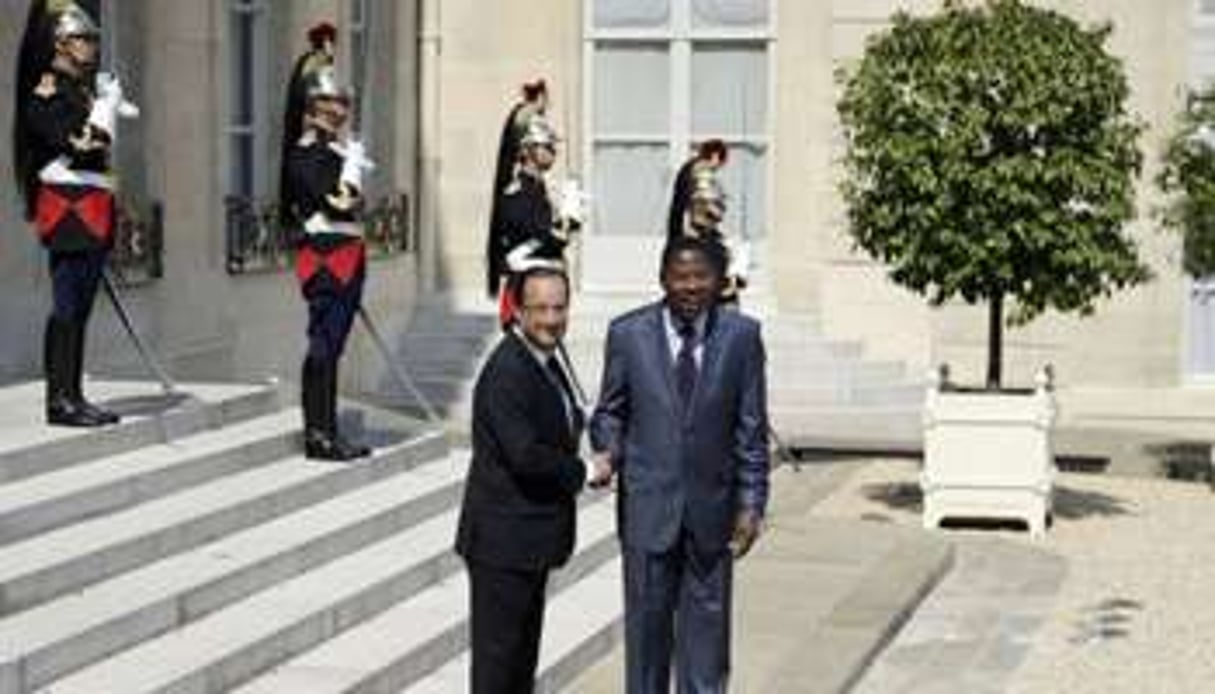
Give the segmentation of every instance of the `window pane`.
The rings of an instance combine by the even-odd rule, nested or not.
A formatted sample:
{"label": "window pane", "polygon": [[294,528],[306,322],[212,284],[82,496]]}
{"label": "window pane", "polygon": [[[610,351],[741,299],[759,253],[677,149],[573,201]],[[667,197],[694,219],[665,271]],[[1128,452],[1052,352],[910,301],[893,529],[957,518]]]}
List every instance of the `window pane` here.
{"label": "window pane", "polygon": [[692,88],[692,132],[696,135],[714,135],[743,136],[763,133],[766,129],[767,95],[767,56],[765,43],[703,43],[699,42],[693,45],[691,82]]}
{"label": "window pane", "polygon": [[659,235],[663,233],[672,174],[669,169],[667,145],[633,145],[601,144],[596,146],[594,157],[594,180],[592,186],[592,204],[594,232],[601,235]]}
{"label": "window pane", "polygon": [[767,26],[769,21],[769,8],[770,0],[692,0],[692,10],[693,26],[699,28],[746,27],[750,28]]}
{"label": "window pane", "polygon": [[596,134],[661,135],[669,131],[669,105],[670,63],[666,44],[622,43],[600,43],[595,53],[594,112]]}
{"label": "window pane", "polygon": [[645,27],[650,28],[666,26],[669,22],[670,10],[670,0],[594,0],[594,26],[598,28],[610,28],[627,27],[634,28]]}
{"label": "window pane", "polygon": [[763,148],[754,145],[730,144],[728,162],[719,172],[719,177],[727,196],[727,209],[723,224],[724,231],[731,235],[741,235],[749,240],[764,237],[766,230],[766,153]]}

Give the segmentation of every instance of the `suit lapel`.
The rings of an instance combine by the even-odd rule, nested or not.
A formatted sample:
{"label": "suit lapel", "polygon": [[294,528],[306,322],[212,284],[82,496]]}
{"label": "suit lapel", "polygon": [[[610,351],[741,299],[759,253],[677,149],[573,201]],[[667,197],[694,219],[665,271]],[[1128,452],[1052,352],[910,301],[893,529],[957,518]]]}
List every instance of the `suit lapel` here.
{"label": "suit lapel", "polygon": [[545,367],[541,365],[519,335],[511,331],[508,336],[514,341],[517,357],[528,363],[532,376],[533,383],[541,392],[545,393],[549,401],[549,409],[558,415],[557,421],[563,424],[562,428],[567,442],[571,434],[569,424],[563,400],[565,396],[561,392],[561,385],[554,382],[554,378],[546,372]]}

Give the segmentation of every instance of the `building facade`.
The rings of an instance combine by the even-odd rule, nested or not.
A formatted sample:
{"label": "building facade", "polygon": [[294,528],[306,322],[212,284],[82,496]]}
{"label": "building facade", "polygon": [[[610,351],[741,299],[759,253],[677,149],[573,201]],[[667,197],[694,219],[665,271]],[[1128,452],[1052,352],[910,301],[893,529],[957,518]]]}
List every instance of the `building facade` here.
{"label": "building facade", "polygon": [[[405,250],[391,246],[372,264],[371,309],[399,331],[419,298],[437,291],[479,302],[492,165],[501,122],[521,83],[542,75],[551,86],[550,114],[566,142],[557,167],[582,179],[593,197],[592,212],[571,251],[579,285],[587,292],[653,292],[670,182],[694,141],[720,136],[732,146],[724,181],[731,196],[729,225],[751,240],[756,292],[782,312],[812,314],[828,336],[861,340],[871,356],[899,359],[920,370],[947,360],[961,379],[978,381],[985,361],[985,307],[933,308],[885,279],[883,268],[853,250],[845,232],[838,183],[841,140],[834,105],[839,90],[835,71],[860,57],[867,35],[884,27],[894,10],[933,11],[938,0],[158,0],[98,0],[114,49],[109,59],[128,78],[146,114],[123,145],[120,160],[126,185],[144,208],[157,201],[163,211],[163,274],[124,292],[160,353],[181,377],[246,378],[275,371],[289,376],[302,345],[303,312],[291,277],[260,240],[268,232],[253,222],[277,185],[277,143],[283,84],[309,24],[325,18],[340,26],[339,66],[362,91],[358,124],[379,163],[371,190],[387,218],[407,226]],[[1161,231],[1150,210],[1159,202],[1151,185],[1163,143],[1187,88],[1215,72],[1215,3],[1199,0],[1058,0],[1045,3],[1085,22],[1113,22],[1112,48],[1124,61],[1133,86],[1132,109],[1148,124],[1138,220],[1130,228],[1157,279],[1102,303],[1093,318],[1048,316],[1007,333],[1006,374],[1011,383],[1026,383],[1040,364],[1053,362],[1064,386],[1189,388],[1215,376],[1215,291],[1181,276],[1177,239]],[[41,258],[10,189],[0,213],[0,310],[7,328],[0,340],[0,373],[9,380],[34,374],[47,281]],[[99,365],[133,367],[113,322],[102,328]],[[0,26],[0,64],[12,65],[20,22]],[[375,380],[374,355],[356,341],[354,379]],[[8,17],[23,16],[26,0],[0,0]],[[0,88],[11,90],[12,74],[0,74]]]}

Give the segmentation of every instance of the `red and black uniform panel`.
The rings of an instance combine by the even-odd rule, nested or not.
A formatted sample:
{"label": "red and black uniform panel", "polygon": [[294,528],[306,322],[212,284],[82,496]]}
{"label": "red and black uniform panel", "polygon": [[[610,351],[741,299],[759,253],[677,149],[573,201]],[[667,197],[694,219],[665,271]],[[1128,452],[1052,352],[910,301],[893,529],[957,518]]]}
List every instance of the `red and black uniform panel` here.
{"label": "red and black uniform panel", "polygon": [[112,191],[98,185],[41,181],[38,176],[45,166],[58,159],[62,160],[65,169],[78,173],[104,175],[109,172],[111,142],[108,134],[87,124],[93,98],[91,88],[85,80],[59,72],[46,72],[23,105],[25,159],[27,163],[25,189],[30,198],[28,207],[37,232],[45,245],[54,251],[80,251],[108,247],[112,241],[114,221],[114,203]]}
{"label": "red and black uniform panel", "polygon": [[[325,139],[315,138],[308,142],[301,142],[291,149],[285,168],[287,178],[283,203],[289,208],[290,219],[300,227],[319,212],[329,221],[340,224],[357,223],[361,217],[362,201],[359,191],[340,181],[343,158]],[[297,256],[297,275],[302,285],[331,284],[344,287],[363,275],[365,262],[365,244],[361,237],[327,231],[316,233],[302,233]]]}

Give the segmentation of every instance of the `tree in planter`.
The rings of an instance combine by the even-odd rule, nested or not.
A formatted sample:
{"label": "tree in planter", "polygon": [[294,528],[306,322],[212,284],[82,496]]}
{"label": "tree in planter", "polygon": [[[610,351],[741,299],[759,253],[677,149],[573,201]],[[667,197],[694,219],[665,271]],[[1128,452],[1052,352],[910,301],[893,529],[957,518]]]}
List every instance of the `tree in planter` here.
{"label": "tree in planter", "polygon": [[1134,185],[1142,159],[1136,141],[1143,127],[1126,111],[1128,87],[1121,63],[1103,48],[1111,27],[1084,29],[1068,17],[1015,0],[991,0],[978,8],[947,0],[941,12],[924,17],[895,14],[892,28],[870,39],[860,64],[840,75],[844,90],[837,106],[846,138],[844,195],[848,208],[849,233],[860,248],[890,266],[890,278],[940,305],[954,298],[989,304],[987,388],[1000,388],[1005,300],[1012,300],[1009,324],[1022,325],[1048,309],[1090,315],[1098,298],[1147,280],[1150,274],[1122,227],[1134,214]]}
{"label": "tree in planter", "polygon": [[1165,149],[1163,167],[1157,178],[1158,185],[1171,199],[1163,211],[1162,220],[1165,226],[1181,232],[1183,240],[1183,267],[1192,277],[1201,278],[1215,274],[1215,85],[1189,95],[1185,109],[1180,116],[1177,130],[1170,138]]}

